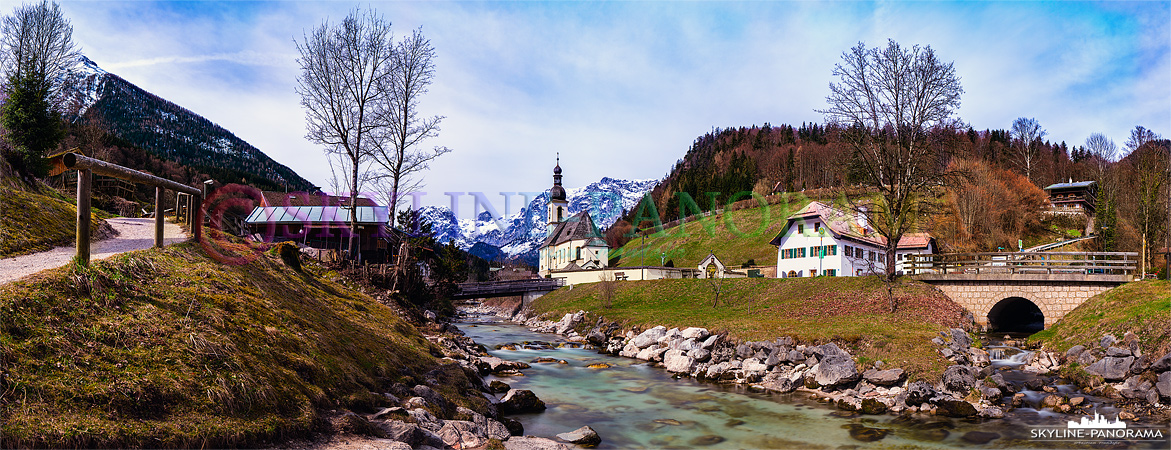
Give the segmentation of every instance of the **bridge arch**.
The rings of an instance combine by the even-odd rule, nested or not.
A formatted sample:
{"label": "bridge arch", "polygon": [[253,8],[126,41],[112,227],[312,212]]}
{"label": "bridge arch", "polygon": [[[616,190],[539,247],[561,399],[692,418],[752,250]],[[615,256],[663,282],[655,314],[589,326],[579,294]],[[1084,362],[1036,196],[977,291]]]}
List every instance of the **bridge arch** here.
{"label": "bridge arch", "polygon": [[1042,330],[1046,324],[1046,318],[1040,306],[1033,301],[1021,296],[1009,296],[995,303],[987,312],[987,322],[989,331],[1008,332],[1026,332],[1030,333]]}

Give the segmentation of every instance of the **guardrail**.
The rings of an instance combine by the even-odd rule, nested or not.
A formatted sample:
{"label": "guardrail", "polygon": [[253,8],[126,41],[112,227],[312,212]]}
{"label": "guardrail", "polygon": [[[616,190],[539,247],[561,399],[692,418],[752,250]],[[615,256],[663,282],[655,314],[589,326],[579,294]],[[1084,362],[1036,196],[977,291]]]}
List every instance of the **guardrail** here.
{"label": "guardrail", "polygon": [[1138,253],[1132,252],[985,252],[981,253],[960,253],[917,255],[908,255],[911,260],[907,263],[908,273],[913,274],[1073,274],[1096,275],[1132,275],[1137,271]]}

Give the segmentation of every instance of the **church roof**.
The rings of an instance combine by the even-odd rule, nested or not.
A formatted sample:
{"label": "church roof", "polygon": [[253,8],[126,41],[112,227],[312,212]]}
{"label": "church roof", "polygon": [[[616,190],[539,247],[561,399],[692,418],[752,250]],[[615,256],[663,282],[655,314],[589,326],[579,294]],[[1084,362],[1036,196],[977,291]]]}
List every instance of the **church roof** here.
{"label": "church roof", "polygon": [[593,245],[598,243],[605,245],[602,235],[595,225],[588,211],[583,211],[570,217],[563,222],[557,224],[553,231],[547,238],[541,247],[554,246],[572,240],[588,240],[587,245]]}

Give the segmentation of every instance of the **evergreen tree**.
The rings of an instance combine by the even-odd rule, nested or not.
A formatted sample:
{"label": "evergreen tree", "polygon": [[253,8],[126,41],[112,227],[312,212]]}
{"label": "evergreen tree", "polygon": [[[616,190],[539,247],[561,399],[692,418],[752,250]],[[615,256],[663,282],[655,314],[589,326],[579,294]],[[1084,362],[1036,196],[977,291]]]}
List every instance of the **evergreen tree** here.
{"label": "evergreen tree", "polygon": [[59,115],[48,99],[49,92],[46,86],[35,74],[10,79],[8,100],[0,110],[0,121],[8,131],[8,138],[12,144],[13,150],[4,156],[16,170],[26,176],[44,177],[49,169],[42,158],[56,147],[64,137],[64,132]]}

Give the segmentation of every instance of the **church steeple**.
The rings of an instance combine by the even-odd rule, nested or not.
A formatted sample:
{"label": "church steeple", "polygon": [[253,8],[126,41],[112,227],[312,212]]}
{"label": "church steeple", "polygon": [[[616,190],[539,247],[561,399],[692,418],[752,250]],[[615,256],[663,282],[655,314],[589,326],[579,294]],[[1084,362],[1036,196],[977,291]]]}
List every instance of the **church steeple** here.
{"label": "church steeple", "polygon": [[559,164],[559,153],[558,153],[555,167],[553,171],[554,184],[550,191],[550,200],[547,219],[548,227],[547,232],[552,233],[556,225],[564,221],[568,215],[568,203],[566,197],[566,193],[562,185],[562,170]]}

